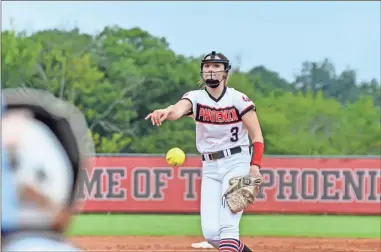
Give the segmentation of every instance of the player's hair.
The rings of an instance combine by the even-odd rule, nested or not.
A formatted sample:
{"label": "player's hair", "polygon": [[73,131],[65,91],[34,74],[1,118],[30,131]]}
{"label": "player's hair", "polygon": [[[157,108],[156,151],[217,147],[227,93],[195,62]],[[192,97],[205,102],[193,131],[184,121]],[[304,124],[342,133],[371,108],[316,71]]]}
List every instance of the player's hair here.
{"label": "player's hair", "polygon": [[[228,59],[225,55],[221,53],[218,53],[215,55],[219,57],[217,58],[224,60],[228,60]],[[206,85],[204,83],[203,79],[201,78],[198,83],[198,84],[202,90],[204,87],[205,89]],[[228,73],[226,73],[224,80],[225,80],[224,85],[227,86],[228,82],[227,84],[228,80]]]}

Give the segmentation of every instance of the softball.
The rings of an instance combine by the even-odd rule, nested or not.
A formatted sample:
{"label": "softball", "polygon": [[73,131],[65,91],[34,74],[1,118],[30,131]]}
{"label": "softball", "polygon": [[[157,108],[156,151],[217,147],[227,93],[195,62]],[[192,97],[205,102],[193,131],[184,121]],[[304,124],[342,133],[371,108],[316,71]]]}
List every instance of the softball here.
{"label": "softball", "polygon": [[171,148],[166,154],[166,159],[168,164],[172,166],[179,166],[183,164],[185,160],[185,153],[179,148]]}

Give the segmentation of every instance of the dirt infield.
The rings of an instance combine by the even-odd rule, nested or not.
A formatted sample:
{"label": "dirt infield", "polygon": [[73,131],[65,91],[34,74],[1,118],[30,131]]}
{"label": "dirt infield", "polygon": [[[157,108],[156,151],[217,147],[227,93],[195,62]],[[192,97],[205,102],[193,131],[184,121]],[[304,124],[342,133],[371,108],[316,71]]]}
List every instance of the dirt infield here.
{"label": "dirt infield", "polygon": [[[256,252],[350,252],[380,252],[381,243],[379,239],[341,239],[319,238],[299,238],[243,237],[242,240],[252,249]],[[73,237],[71,240],[82,249],[89,251],[124,251],[128,252],[137,251],[153,252],[155,251],[160,252],[169,251],[167,252],[178,251],[184,252],[187,251],[191,252],[202,251],[217,251],[213,249],[194,249],[190,247],[191,243],[202,241],[202,237],[149,237],[141,236],[137,237],[127,236],[102,236],[98,237],[94,236],[87,237],[82,235],[81,237]]]}

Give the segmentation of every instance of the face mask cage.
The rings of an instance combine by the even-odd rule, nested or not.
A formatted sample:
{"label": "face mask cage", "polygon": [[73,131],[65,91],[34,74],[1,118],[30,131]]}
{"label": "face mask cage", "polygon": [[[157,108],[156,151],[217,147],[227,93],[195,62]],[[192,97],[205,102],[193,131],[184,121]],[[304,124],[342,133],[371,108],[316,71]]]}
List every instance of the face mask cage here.
{"label": "face mask cage", "polygon": [[[222,80],[216,79],[213,78],[213,74],[224,72],[228,73],[231,68],[231,65],[229,64],[229,60],[225,59],[220,59],[218,55],[217,55],[215,51],[211,51],[213,52],[209,54],[204,57],[204,58],[201,62],[200,68],[200,72],[201,78],[206,85],[210,87],[214,88],[218,87]],[[206,78],[204,78],[203,66],[207,63],[220,63],[224,65],[224,71],[212,72],[210,72],[210,76]]]}

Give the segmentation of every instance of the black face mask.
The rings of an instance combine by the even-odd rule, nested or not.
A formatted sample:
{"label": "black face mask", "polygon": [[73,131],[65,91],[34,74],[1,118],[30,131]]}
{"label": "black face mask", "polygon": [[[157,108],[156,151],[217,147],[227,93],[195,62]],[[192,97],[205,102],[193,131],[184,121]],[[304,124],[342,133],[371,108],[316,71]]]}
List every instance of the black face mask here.
{"label": "black face mask", "polygon": [[216,88],[220,85],[220,81],[216,79],[206,79],[205,82],[208,87],[212,88]]}
{"label": "black face mask", "polygon": [[210,75],[205,79],[204,80],[205,84],[209,87],[212,88],[216,88],[220,85],[221,81],[217,79],[214,79],[212,74],[214,73],[210,73]]}

